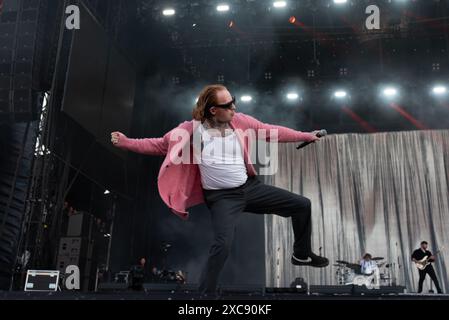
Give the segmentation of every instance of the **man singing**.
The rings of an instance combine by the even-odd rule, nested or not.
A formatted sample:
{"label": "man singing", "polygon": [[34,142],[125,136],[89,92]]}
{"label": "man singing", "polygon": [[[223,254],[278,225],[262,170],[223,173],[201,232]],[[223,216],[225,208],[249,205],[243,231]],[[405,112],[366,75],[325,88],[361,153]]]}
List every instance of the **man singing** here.
{"label": "man singing", "polygon": [[[120,148],[143,154],[166,156],[159,173],[158,184],[160,196],[172,211],[186,220],[188,215],[186,208],[205,202],[211,214],[214,237],[208,260],[201,277],[199,290],[203,293],[212,293],[216,291],[218,279],[229,253],[234,235],[234,227],[239,216],[244,212],[260,214],[275,214],[285,217],[291,217],[294,235],[294,245],[291,261],[294,265],[300,265],[316,267],[326,267],[329,263],[328,259],[314,254],[311,248],[311,204],[309,199],[282,189],[267,185],[258,180],[255,169],[250,160],[249,154],[251,139],[245,139],[241,132],[253,131],[256,139],[271,140],[271,135],[262,132],[276,131],[276,142],[296,142],[300,141],[311,142],[319,140],[315,132],[311,133],[302,132],[280,126],[265,124],[248,115],[236,112],[235,99],[223,85],[209,85],[202,90],[193,112],[193,120],[184,122],[160,138],[131,139],[119,132],[111,132],[111,140],[114,145]],[[179,160],[180,152],[188,154],[189,162]],[[196,137],[200,137],[200,144],[195,144]]]}

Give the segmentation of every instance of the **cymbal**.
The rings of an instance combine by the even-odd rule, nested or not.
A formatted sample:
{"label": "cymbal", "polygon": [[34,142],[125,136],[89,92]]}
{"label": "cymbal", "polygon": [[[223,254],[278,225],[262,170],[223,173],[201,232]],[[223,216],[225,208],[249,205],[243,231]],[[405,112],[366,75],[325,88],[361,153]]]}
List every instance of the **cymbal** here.
{"label": "cymbal", "polygon": [[385,258],[381,257],[374,257],[371,259],[376,261],[378,260],[382,260]]}

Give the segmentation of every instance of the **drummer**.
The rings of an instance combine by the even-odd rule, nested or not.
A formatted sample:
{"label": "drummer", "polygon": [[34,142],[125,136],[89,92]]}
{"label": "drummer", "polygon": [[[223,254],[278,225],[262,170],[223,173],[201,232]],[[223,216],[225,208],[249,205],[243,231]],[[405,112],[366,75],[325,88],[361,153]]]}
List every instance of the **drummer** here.
{"label": "drummer", "polygon": [[372,258],[371,254],[367,253],[365,253],[365,254],[360,262],[361,272],[363,275],[368,276],[374,275],[373,279],[374,281],[374,287],[378,289],[380,286],[380,273],[379,268],[376,261],[372,259]]}

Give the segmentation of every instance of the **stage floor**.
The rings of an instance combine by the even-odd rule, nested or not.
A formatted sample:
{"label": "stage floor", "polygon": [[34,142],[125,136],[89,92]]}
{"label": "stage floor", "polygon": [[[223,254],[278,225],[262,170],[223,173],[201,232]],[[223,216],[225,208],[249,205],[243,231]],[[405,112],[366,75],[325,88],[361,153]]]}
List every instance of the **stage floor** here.
{"label": "stage floor", "polygon": [[202,296],[196,292],[167,292],[144,290],[146,291],[97,292],[73,292],[69,291],[47,292],[38,292],[6,291],[0,292],[0,300],[449,300],[449,294],[427,294],[405,293],[371,293],[343,294],[335,293],[331,294],[319,293],[262,293],[232,292],[222,293],[215,296]]}

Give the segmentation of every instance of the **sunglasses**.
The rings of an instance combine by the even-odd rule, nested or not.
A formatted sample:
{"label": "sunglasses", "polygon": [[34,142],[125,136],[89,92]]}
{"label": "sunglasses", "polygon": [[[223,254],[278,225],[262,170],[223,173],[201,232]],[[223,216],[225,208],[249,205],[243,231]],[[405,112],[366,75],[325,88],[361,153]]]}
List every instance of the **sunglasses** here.
{"label": "sunglasses", "polygon": [[231,101],[225,104],[215,105],[213,106],[220,108],[227,109],[231,109],[233,105],[235,105],[236,100],[235,96],[233,96]]}

